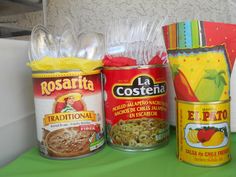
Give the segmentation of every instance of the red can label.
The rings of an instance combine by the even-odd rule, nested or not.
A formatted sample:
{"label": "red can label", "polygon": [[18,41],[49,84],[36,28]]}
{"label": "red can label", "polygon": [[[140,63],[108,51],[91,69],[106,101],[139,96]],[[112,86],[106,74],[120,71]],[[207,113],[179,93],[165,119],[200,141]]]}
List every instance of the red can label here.
{"label": "red can label", "polygon": [[101,75],[100,71],[95,71],[88,74],[86,74],[79,72],[63,72],[49,73],[33,74],[34,97],[37,128],[37,136],[40,146],[41,153],[46,156],[56,158],[66,158],[84,156],[100,148],[104,143],[104,135],[103,106],[101,83]]}
{"label": "red can label", "polygon": [[142,149],[159,146],[166,142],[168,139],[169,130],[168,132],[167,113],[167,67],[151,67],[149,68],[112,69],[104,69],[104,89],[105,109],[107,129],[108,141],[109,143],[118,147],[121,147],[133,149]]}

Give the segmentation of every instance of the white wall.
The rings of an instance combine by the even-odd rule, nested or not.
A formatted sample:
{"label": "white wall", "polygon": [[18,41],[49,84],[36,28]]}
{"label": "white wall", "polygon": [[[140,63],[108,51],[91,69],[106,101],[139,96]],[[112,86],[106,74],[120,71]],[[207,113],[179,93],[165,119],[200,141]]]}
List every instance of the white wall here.
{"label": "white wall", "polygon": [[188,19],[192,19],[197,18],[201,20],[205,20],[227,22],[231,20],[230,8],[235,10],[236,7],[235,0],[49,0],[48,8],[47,13],[47,23],[49,28],[56,33],[61,33],[62,28],[64,21],[64,17],[67,16],[73,19],[80,29],[102,31],[106,22],[114,18],[121,18],[125,19],[129,17],[134,18],[138,16],[153,17],[159,17],[168,16],[170,22],[178,21],[182,21]]}
{"label": "white wall", "polygon": [[0,82],[0,143],[0,166],[14,159],[19,155],[25,151],[33,146],[36,146],[36,135],[34,112],[33,96],[32,89],[31,70],[25,66],[28,60],[27,51],[28,46],[28,42],[16,40],[12,40],[0,39]]}
{"label": "white wall", "polygon": [[[53,31],[57,33],[61,32],[64,19],[65,16],[72,18],[77,25],[82,29],[87,30],[95,30],[102,31],[105,23],[113,18],[122,18],[142,16],[151,17],[159,17],[168,16],[170,22],[179,21],[196,18],[204,20],[227,22],[232,22],[236,23],[236,0],[48,0],[47,18],[48,27]],[[43,11],[38,11],[36,12],[0,17],[0,22],[18,27],[30,29],[37,24],[43,23]]]}

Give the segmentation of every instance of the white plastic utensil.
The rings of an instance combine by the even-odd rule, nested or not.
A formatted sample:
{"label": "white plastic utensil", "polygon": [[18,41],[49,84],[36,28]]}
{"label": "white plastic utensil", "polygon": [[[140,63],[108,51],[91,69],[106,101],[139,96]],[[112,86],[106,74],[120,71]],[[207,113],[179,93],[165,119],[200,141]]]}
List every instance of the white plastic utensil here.
{"label": "white plastic utensil", "polygon": [[32,58],[32,60],[39,60],[46,56],[55,57],[55,59],[58,55],[57,44],[55,39],[43,25],[38,25],[34,27],[31,34],[31,41],[30,54]]}
{"label": "white plastic utensil", "polygon": [[78,50],[78,42],[75,34],[75,28],[72,22],[69,18],[66,17],[65,20],[65,24],[63,30],[64,31],[60,37],[59,40],[59,56],[62,57],[76,57]]}
{"label": "white plastic utensil", "polygon": [[104,55],[105,51],[105,47],[104,38],[102,34],[101,33],[91,32],[81,33],[78,37],[78,50],[77,57],[82,58],[84,58],[94,60],[101,59]]}

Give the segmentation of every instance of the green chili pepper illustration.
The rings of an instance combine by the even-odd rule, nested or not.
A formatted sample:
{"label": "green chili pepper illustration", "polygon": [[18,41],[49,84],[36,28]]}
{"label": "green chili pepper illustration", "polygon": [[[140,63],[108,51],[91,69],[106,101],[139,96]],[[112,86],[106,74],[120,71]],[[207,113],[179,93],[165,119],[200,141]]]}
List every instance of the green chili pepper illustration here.
{"label": "green chili pepper illustration", "polygon": [[223,92],[225,85],[227,85],[227,84],[224,77],[225,73],[225,71],[209,70],[205,70],[205,74],[198,84],[196,88],[195,93],[197,97],[200,101],[215,101],[220,100],[220,98]]}

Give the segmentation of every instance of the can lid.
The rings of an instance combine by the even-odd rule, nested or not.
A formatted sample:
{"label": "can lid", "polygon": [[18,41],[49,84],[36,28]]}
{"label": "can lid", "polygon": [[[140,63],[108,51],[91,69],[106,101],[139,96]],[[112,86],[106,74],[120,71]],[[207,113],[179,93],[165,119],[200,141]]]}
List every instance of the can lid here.
{"label": "can lid", "polygon": [[212,101],[194,102],[186,101],[177,99],[176,97],[175,99],[176,103],[182,103],[196,105],[204,105],[208,104],[206,105],[215,104],[227,103],[231,101],[231,96],[230,98],[226,100]]}
{"label": "can lid", "polygon": [[32,72],[32,78],[50,78],[63,77],[67,77],[80,76],[93,75],[101,73],[101,72],[100,68],[99,70],[95,70],[88,72],[83,72],[79,70],[61,70],[45,71],[40,71]]}
{"label": "can lid", "polygon": [[141,69],[156,68],[164,68],[168,66],[168,64],[157,64],[155,65],[144,65],[130,66],[115,67],[104,67],[104,70],[122,70],[137,69]]}

